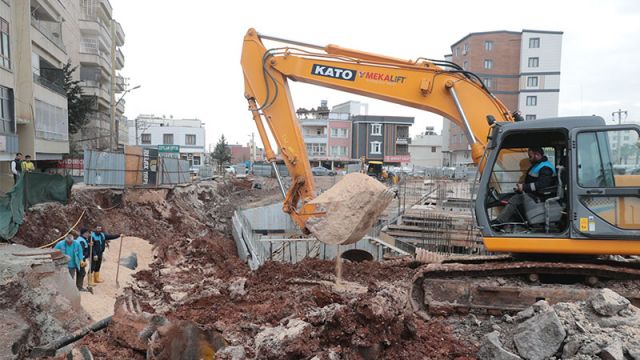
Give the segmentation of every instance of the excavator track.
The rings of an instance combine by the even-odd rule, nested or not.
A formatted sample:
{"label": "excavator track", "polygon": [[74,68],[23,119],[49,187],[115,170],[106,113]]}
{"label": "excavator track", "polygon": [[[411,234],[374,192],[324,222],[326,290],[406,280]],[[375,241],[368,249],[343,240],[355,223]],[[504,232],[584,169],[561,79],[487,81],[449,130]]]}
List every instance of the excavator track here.
{"label": "excavator track", "polygon": [[414,310],[424,317],[456,313],[482,312],[496,315],[504,313],[512,313],[525,309],[540,299],[553,303],[586,300],[599,288],[608,287],[630,300],[635,306],[640,306],[640,264],[608,261],[580,262],[566,262],[514,261],[511,257],[503,256],[494,258],[488,257],[467,258],[426,265],[420,268],[414,277],[410,293],[410,302]]}

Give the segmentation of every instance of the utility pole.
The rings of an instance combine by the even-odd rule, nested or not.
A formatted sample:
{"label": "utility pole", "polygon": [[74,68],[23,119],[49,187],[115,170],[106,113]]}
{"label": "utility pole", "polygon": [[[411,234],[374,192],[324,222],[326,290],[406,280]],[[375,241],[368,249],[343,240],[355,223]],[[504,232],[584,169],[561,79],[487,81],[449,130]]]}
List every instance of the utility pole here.
{"label": "utility pole", "polygon": [[115,96],[115,79],[116,81],[115,73],[116,51],[115,24],[115,20],[111,19],[110,25],[111,25],[111,84],[110,111],[110,150],[112,151],[117,149],[118,145],[118,138],[117,134],[118,130],[115,121],[115,111],[116,107]]}
{"label": "utility pole", "polygon": [[[622,133],[623,132],[619,131],[617,133],[617,155],[618,153],[617,159],[617,163],[620,164],[622,159],[622,151],[621,147]],[[624,113],[624,120],[626,120],[628,113],[625,109],[624,111],[620,109],[618,111],[612,112],[612,117],[615,122],[615,115],[619,116],[618,117],[618,125],[621,125],[622,121],[623,121],[622,116]]]}

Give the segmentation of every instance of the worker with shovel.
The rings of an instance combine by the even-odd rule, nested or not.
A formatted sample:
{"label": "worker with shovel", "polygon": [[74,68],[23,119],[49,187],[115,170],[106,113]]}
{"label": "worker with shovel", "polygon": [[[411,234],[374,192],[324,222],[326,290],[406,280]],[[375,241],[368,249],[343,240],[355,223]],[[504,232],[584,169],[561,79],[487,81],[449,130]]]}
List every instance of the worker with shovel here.
{"label": "worker with shovel", "polygon": [[93,281],[96,284],[104,282],[100,276],[100,270],[103,258],[103,254],[108,244],[108,241],[121,237],[121,234],[115,235],[110,235],[103,231],[102,225],[96,225],[95,231],[91,232],[91,241],[93,241],[92,265]]}

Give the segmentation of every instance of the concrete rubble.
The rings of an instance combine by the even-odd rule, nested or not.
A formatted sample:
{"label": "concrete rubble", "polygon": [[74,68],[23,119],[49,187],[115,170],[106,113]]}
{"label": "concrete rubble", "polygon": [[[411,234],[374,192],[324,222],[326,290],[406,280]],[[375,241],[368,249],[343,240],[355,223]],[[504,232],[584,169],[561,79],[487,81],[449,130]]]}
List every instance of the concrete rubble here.
{"label": "concrete rubble", "polygon": [[89,324],[89,315],[80,308],[80,297],[73,280],[69,277],[65,259],[55,261],[47,254],[36,256],[31,254],[46,252],[30,249],[20,245],[0,244],[0,325],[0,359],[21,359],[28,355],[33,348],[45,346],[58,338],[67,336]]}
{"label": "concrete rubble", "polygon": [[491,323],[500,329],[485,336],[478,355],[479,359],[494,359],[498,358],[513,359],[521,358],[529,360],[540,359],[611,359],[620,360],[637,358],[640,341],[640,309],[630,304],[628,300],[609,289],[604,288],[587,301],[549,305],[546,301],[541,301],[522,311],[514,317],[506,315],[500,319],[491,319]]}

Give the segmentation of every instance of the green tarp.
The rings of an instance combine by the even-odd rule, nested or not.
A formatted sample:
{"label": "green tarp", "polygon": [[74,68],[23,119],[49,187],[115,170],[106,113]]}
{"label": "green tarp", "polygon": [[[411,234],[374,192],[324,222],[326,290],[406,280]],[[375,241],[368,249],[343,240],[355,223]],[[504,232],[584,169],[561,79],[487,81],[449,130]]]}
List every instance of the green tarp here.
{"label": "green tarp", "polygon": [[36,204],[54,201],[60,202],[66,205],[74,179],[69,175],[65,176],[40,173],[24,173],[13,188],[0,198],[0,238],[7,240],[11,239],[17,232],[24,219],[25,209]]}

